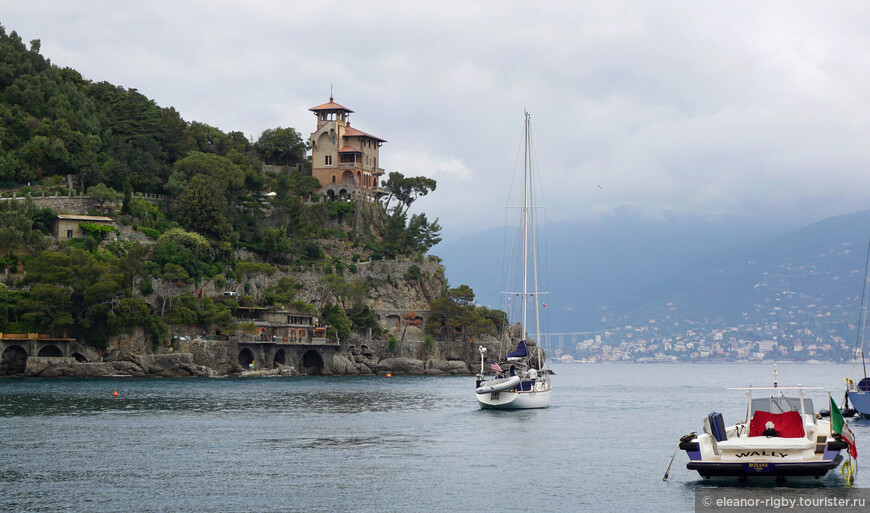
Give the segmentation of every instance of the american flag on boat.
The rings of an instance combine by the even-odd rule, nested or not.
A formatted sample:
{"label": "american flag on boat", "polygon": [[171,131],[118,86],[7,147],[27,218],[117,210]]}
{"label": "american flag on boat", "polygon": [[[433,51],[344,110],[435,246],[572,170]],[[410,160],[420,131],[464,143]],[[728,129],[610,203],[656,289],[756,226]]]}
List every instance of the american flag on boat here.
{"label": "american flag on boat", "polygon": [[503,370],[494,360],[491,360],[491,364],[490,366],[492,370],[500,373],[504,371]]}

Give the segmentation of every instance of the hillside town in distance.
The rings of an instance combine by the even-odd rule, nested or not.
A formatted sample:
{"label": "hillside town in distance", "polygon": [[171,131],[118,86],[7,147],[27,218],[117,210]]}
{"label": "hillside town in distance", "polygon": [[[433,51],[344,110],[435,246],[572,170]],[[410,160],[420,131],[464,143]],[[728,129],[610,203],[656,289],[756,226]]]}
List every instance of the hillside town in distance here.
{"label": "hillside town in distance", "polygon": [[630,362],[646,363],[667,362],[732,362],[765,361],[850,362],[855,352],[858,317],[858,298],[849,298],[849,304],[825,307],[815,304],[797,305],[789,300],[793,294],[787,291],[781,293],[772,301],[754,305],[753,312],[744,312],[742,321],[731,324],[685,319],[674,321],[675,315],[665,314],[662,319],[651,318],[644,324],[626,324],[615,328],[583,333],[549,333],[549,343],[556,360],[565,363]]}

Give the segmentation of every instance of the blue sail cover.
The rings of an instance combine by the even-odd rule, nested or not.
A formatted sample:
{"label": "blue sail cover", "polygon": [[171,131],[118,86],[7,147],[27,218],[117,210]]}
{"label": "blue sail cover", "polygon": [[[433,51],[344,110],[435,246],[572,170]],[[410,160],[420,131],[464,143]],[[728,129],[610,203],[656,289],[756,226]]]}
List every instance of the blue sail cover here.
{"label": "blue sail cover", "polygon": [[519,358],[527,356],[529,354],[524,340],[521,340],[518,345],[515,351],[507,354],[507,358]]}

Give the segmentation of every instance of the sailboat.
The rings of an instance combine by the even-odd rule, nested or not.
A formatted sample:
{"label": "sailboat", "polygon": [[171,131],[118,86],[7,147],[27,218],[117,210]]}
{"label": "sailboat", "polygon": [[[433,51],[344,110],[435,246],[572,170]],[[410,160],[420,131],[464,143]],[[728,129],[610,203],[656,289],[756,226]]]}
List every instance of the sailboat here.
{"label": "sailboat", "polygon": [[536,231],[536,209],[541,208],[536,202],[529,114],[524,112],[523,147],[522,205],[518,207],[521,212],[518,237],[521,266],[516,274],[519,281],[517,290],[504,292],[508,297],[519,297],[518,316],[520,340],[515,350],[507,354],[503,363],[491,359],[489,369],[496,374],[490,379],[486,374],[486,347],[480,346],[481,367],[476,382],[476,396],[480,407],[486,409],[521,409],[544,408],[548,406],[553,388],[550,379],[551,371],[544,366],[545,358],[541,345],[541,322],[544,292],[540,291],[540,270],[538,266],[538,239]]}
{"label": "sailboat", "polygon": [[[867,321],[867,305],[868,283],[870,279],[870,244],[868,244],[867,259],[865,263],[865,272],[861,303],[860,307],[855,349],[853,354],[852,377],[846,379],[847,388],[844,409],[850,413],[849,406],[862,418],[870,418],[870,379],[867,375],[867,370],[864,352],[864,338]],[[859,355],[861,360],[864,377],[855,383],[854,379]]]}

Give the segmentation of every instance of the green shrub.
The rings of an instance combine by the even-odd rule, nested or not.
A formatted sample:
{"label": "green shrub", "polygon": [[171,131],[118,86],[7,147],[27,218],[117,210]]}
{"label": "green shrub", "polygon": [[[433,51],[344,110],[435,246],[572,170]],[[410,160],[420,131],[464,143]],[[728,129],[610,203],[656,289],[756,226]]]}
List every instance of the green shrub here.
{"label": "green shrub", "polygon": [[153,291],[153,287],[152,283],[150,279],[141,279],[138,285],[140,293],[145,296],[150,295]]}
{"label": "green shrub", "polygon": [[146,236],[153,239],[159,239],[161,235],[160,231],[147,227],[139,226],[139,231]]}
{"label": "green shrub", "polygon": [[422,275],[420,267],[416,265],[411,265],[405,273],[403,277],[407,280],[412,281],[419,281]]}

